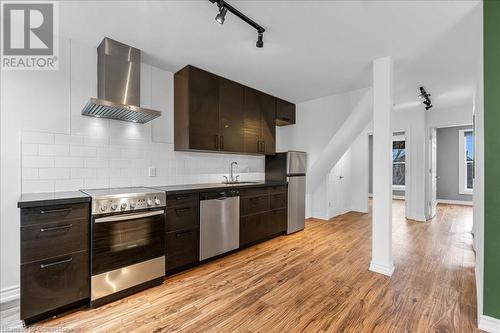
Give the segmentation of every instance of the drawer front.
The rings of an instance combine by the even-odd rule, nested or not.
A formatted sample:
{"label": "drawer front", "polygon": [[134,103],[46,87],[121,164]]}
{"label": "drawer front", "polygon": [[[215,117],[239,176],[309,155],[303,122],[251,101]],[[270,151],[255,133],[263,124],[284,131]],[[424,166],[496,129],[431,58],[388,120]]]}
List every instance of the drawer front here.
{"label": "drawer front", "polygon": [[21,263],[45,259],[79,251],[88,250],[88,222],[83,220],[67,221],[46,223],[21,227]]}
{"label": "drawer front", "polygon": [[269,188],[267,187],[261,187],[257,188],[253,188],[241,189],[239,191],[240,197],[250,196],[267,195],[269,192]]}
{"label": "drawer front", "polygon": [[29,318],[57,308],[89,297],[89,282],[88,259],[88,252],[84,251],[42,261],[33,262],[28,264],[21,265],[21,319]]}
{"label": "drawer front", "polygon": [[266,220],[266,232],[267,236],[271,236],[286,231],[287,227],[287,211],[285,207],[284,209],[274,210],[267,213]]}
{"label": "drawer front", "polygon": [[167,208],[166,225],[166,232],[175,231],[195,228],[199,226],[199,215],[197,206],[178,206],[176,207]]}
{"label": "drawer front", "polygon": [[280,193],[270,194],[270,208],[272,209],[285,208],[287,204],[287,195],[288,194],[285,192]]}
{"label": "drawer front", "polygon": [[25,208],[21,209],[21,226],[44,224],[54,222],[66,222],[78,220],[89,220],[89,203],[81,203],[79,204],[60,205],[41,207]]}
{"label": "drawer front", "polygon": [[249,216],[244,217],[240,219],[240,246],[244,246],[261,240],[266,237],[266,219],[265,217],[267,213],[257,214]]}
{"label": "drawer front", "polygon": [[287,190],[287,186],[285,185],[281,185],[283,186],[274,186],[269,188],[269,192],[272,194],[284,192],[288,191]]}
{"label": "drawer front", "polygon": [[166,206],[168,207],[183,206],[195,206],[199,205],[199,194],[197,193],[185,193],[187,194],[169,195],[167,197]]}
{"label": "drawer front", "polygon": [[257,213],[262,212],[269,210],[270,204],[269,195],[265,195],[250,197],[244,197],[240,198],[241,206],[241,215],[245,215]]}
{"label": "drawer front", "polygon": [[199,258],[199,228],[194,229],[167,233],[166,240],[166,270],[167,272],[180,267],[198,262]]}

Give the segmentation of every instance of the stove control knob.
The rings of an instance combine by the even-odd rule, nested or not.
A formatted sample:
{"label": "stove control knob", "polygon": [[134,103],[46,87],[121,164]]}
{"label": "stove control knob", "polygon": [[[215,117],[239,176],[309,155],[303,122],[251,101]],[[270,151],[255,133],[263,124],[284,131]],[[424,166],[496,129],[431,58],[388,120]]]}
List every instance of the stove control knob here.
{"label": "stove control knob", "polygon": [[134,209],[136,205],[135,202],[130,202],[129,206],[130,206],[131,209]]}
{"label": "stove control knob", "polygon": [[127,203],[122,203],[120,207],[121,207],[122,211],[123,210],[127,208]]}
{"label": "stove control knob", "polygon": [[102,212],[105,212],[107,209],[107,205],[103,204],[100,208]]}
{"label": "stove control knob", "polygon": [[114,203],[111,205],[111,209],[114,210],[118,209],[117,208],[117,204],[115,203]]}
{"label": "stove control knob", "polygon": [[151,199],[148,199],[147,201],[147,205],[150,206],[152,206],[153,203]]}
{"label": "stove control knob", "polygon": [[155,200],[155,205],[160,205],[161,202],[160,201],[157,197]]}

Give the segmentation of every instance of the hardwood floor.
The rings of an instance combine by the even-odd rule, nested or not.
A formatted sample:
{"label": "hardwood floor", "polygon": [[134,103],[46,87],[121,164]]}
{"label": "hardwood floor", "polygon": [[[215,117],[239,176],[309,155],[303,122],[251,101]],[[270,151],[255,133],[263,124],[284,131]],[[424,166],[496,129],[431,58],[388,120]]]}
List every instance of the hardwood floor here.
{"label": "hardwood floor", "polygon": [[[427,223],[404,220],[404,201],[394,201],[393,228],[395,271],[391,278],[369,271],[371,240],[371,218],[369,214],[349,213],[329,221],[309,220],[304,231],[291,235],[277,238],[169,278],[162,285],[96,309],[80,309],[74,312],[36,325],[37,328],[62,327],[79,332],[349,332],[476,332],[476,301],[471,229],[472,223],[472,207],[439,204],[436,218]],[[3,311],[1,319],[11,321],[17,305],[13,303],[8,311]]]}

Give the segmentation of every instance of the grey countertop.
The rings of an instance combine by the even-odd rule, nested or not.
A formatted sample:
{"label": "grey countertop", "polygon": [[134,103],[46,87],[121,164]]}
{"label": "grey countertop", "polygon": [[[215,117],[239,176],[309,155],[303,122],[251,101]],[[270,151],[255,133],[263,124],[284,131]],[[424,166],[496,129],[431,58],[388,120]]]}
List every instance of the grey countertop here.
{"label": "grey countertop", "polygon": [[87,195],[82,192],[78,191],[71,191],[69,192],[58,192],[38,193],[34,193],[22,194],[18,202],[18,208],[25,208],[50,205],[69,204],[88,202],[92,199]]}
{"label": "grey countertop", "polygon": [[[25,208],[42,206],[79,203],[91,201],[91,197],[80,191],[72,191],[68,192],[31,193],[26,194],[22,194],[18,202],[18,208]],[[266,181],[260,181],[258,182],[253,182],[233,184],[212,183],[202,184],[175,185],[157,186],[149,186],[152,188],[164,191],[168,194],[172,194],[203,191],[226,189],[236,189],[262,187],[286,185],[286,182]]]}
{"label": "grey countertop", "polygon": [[185,192],[204,191],[208,190],[233,189],[249,188],[258,187],[277,186],[286,185],[288,182],[268,181],[261,181],[257,182],[244,182],[236,184],[211,183],[201,184],[174,185],[158,186],[151,186],[153,188],[165,191],[168,194],[173,194]]}

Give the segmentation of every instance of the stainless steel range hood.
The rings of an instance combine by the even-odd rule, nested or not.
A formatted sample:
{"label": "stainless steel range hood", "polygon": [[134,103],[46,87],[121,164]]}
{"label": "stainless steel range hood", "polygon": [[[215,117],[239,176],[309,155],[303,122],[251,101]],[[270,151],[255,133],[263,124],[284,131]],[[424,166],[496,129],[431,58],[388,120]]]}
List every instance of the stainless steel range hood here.
{"label": "stainless steel range hood", "polygon": [[99,117],[139,123],[145,123],[162,115],[161,112],[140,107],[140,84],[141,52],[140,50],[105,37],[98,48],[98,83],[97,81],[98,94],[98,98],[91,98],[82,111],[82,115],[95,117]]}

